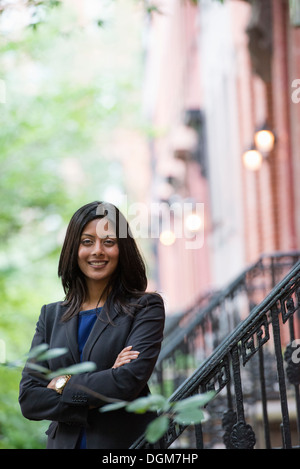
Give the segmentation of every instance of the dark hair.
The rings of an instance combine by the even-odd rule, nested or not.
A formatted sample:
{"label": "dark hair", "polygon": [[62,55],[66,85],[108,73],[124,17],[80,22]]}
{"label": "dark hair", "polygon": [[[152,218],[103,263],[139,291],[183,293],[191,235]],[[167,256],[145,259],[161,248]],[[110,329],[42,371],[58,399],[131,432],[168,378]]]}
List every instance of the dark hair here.
{"label": "dark hair", "polygon": [[[130,314],[129,298],[141,296],[145,292],[147,285],[147,281],[145,265],[131,232],[127,221],[122,213],[113,205],[109,203],[96,201],[86,204],[75,212],[71,219],[67,229],[59,261],[58,270],[58,276],[61,277],[62,283],[66,296],[63,304],[69,306],[61,319],[65,322],[78,313],[82,304],[85,300],[87,291],[85,278],[78,265],[78,251],[82,232],[87,223],[95,219],[100,219],[105,217],[114,224],[119,250],[119,258],[117,267],[106,287],[104,292],[107,296],[106,304],[107,306],[106,311],[109,312],[109,307],[112,302],[119,312],[124,312]],[[99,294],[99,303],[101,298]]]}

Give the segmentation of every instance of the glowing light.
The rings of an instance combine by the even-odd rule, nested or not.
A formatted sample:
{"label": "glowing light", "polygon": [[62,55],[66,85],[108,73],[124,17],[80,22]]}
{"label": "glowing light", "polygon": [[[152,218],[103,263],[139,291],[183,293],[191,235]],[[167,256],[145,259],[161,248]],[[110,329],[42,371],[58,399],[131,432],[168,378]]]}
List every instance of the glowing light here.
{"label": "glowing light", "polygon": [[243,155],[243,160],[245,167],[249,170],[255,171],[259,170],[262,164],[263,158],[260,152],[256,150],[247,150]]}
{"label": "glowing light", "polygon": [[196,232],[200,230],[202,226],[202,220],[199,215],[195,213],[192,213],[188,215],[185,220],[185,225],[189,232]]}
{"label": "glowing light", "polygon": [[170,246],[170,245],[174,244],[174,243],[176,239],[174,232],[169,230],[164,230],[166,231],[162,231],[159,238],[161,243],[166,246]]}
{"label": "glowing light", "polygon": [[264,152],[269,152],[273,149],[274,145],[275,138],[273,133],[271,131],[263,129],[255,133],[255,134],[254,138],[256,147],[259,151]]}

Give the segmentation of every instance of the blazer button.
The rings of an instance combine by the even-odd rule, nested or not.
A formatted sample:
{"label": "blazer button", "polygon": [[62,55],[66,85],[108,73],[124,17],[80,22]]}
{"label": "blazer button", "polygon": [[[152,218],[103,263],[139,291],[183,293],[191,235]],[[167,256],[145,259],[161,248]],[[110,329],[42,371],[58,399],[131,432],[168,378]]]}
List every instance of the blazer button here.
{"label": "blazer button", "polygon": [[77,403],[81,403],[83,404],[87,403],[87,396],[84,394],[77,393],[72,395],[72,401]]}

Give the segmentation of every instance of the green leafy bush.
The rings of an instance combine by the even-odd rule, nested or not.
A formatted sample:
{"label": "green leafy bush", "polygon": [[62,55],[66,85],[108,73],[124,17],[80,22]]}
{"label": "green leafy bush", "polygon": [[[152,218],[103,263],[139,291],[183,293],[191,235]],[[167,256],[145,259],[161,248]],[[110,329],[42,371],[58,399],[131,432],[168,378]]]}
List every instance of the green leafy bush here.
{"label": "green leafy bush", "polygon": [[146,440],[150,443],[154,443],[162,437],[168,429],[171,422],[183,425],[197,424],[201,422],[206,418],[203,408],[214,396],[215,392],[209,392],[204,394],[197,394],[182,400],[176,401],[170,401],[165,397],[158,394],[145,397],[139,398],[131,402],[120,401],[104,406],[99,409],[100,412],[107,412],[119,409],[124,408],[129,412],[133,412],[139,414],[149,411],[158,412],[158,417],[151,422],[146,429],[145,436]]}

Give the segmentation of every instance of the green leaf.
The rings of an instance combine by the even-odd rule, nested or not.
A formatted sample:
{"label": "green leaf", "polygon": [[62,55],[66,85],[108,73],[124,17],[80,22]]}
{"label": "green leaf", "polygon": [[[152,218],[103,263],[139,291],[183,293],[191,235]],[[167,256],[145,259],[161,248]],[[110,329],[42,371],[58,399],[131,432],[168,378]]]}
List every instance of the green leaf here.
{"label": "green leaf", "polygon": [[147,409],[148,411],[150,405],[149,401],[147,397],[143,397],[135,400],[131,402],[126,406],[126,410],[129,412],[131,412],[141,414],[147,412]]}
{"label": "green leaf", "polygon": [[185,410],[189,410],[198,409],[199,407],[203,407],[214,397],[215,393],[215,392],[211,391],[204,394],[198,394],[182,400],[178,401],[174,404],[173,409],[176,413],[177,412]]}
{"label": "green leaf", "polygon": [[58,376],[68,374],[74,375],[77,374],[89,372],[92,372],[96,370],[96,363],[92,362],[87,361],[89,362],[84,362],[77,364],[72,365],[68,367],[62,368],[50,373],[48,377],[51,379]]}
{"label": "green leaf", "polygon": [[169,419],[167,416],[163,415],[154,420],[148,425],[146,429],[145,436],[146,440],[150,443],[154,443],[160,439],[168,429],[169,425]]}
{"label": "green leaf", "polygon": [[67,353],[68,352],[68,348],[54,348],[46,351],[37,356],[37,361],[42,361],[51,359],[56,357],[61,356]]}
{"label": "green leaf", "polygon": [[38,372],[47,376],[48,377],[50,370],[36,363],[31,362],[27,362],[26,365],[26,367]]}
{"label": "green leaf", "polygon": [[117,402],[103,406],[104,407],[99,408],[99,412],[103,412],[101,413],[117,410],[121,408],[123,408],[129,403],[126,401],[120,401],[122,402]]}
{"label": "green leaf", "polygon": [[29,352],[28,357],[30,359],[36,359],[43,353],[50,348],[48,344],[41,344],[35,347]]}
{"label": "green leaf", "polygon": [[146,8],[147,13],[152,14],[154,11],[154,13],[163,14],[161,10],[156,6],[155,5],[151,5]]}
{"label": "green leaf", "polygon": [[195,424],[199,423],[205,419],[204,414],[202,410],[200,409],[185,409],[187,410],[183,410],[174,416],[173,419],[176,422],[184,425]]}
{"label": "green leaf", "polygon": [[164,407],[167,400],[164,396],[160,395],[150,395],[148,396],[139,398],[131,402],[127,405],[126,409],[128,412],[132,412],[140,414],[149,411],[156,411]]}

